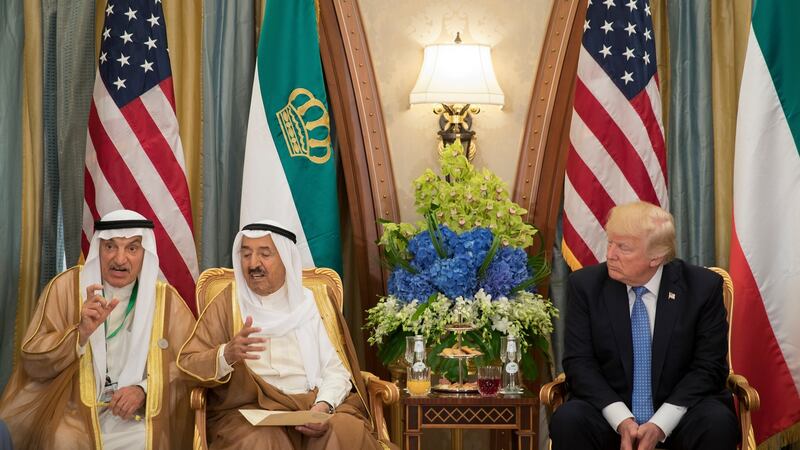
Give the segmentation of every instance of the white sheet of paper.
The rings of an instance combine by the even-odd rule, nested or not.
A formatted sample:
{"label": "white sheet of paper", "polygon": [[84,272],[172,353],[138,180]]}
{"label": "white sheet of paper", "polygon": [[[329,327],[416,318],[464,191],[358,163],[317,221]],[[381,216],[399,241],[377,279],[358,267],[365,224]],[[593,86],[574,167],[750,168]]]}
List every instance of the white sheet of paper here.
{"label": "white sheet of paper", "polygon": [[328,420],[331,416],[330,414],[314,411],[272,411],[257,409],[239,409],[240,413],[254,426],[293,426],[302,425],[308,423],[322,423]]}

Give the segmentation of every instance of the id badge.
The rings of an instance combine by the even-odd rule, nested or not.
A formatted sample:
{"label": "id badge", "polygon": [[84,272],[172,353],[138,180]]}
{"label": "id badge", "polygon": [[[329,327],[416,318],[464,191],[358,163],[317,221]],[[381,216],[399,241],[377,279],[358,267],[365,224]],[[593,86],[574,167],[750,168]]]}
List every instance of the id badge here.
{"label": "id badge", "polygon": [[117,382],[111,383],[108,380],[102,391],[100,396],[100,400],[99,400],[101,404],[106,404],[110,403],[116,390],[117,390],[118,384]]}

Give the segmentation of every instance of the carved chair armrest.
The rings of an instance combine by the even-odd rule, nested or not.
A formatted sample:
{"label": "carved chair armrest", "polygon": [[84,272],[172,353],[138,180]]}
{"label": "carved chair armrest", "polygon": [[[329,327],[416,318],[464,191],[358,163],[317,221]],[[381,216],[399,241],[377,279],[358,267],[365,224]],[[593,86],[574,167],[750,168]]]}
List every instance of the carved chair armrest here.
{"label": "carved chair armrest", "polygon": [[190,395],[190,407],[195,413],[195,418],[193,442],[192,448],[195,450],[207,450],[206,427],[206,388],[196,387],[191,390]]}
{"label": "carved chair armrest", "polygon": [[370,411],[374,419],[379,440],[386,443],[390,443],[390,440],[383,409],[384,405],[390,405],[399,401],[400,395],[398,387],[393,383],[382,380],[370,372],[362,371],[361,374],[367,386],[371,411]]}
{"label": "carved chair armrest", "polygon": [[190,396],[190,406],[192,410],[204,410],[206,403],[206,388],[197,387],[191,389]]}
{"label": "carved chair armrest", "polygon": [[540,403],[546,406],[547,409],[551,412],[555,411],[565,400],[567,393],[567,388],[565,374],[561,373],[551,382],[544,384],[541,388],[539,394]]}
{"label": "carved chair armrest", "polygon": [[738,398],[740,407],[752,411],[759,409],[760,405],[760,398],[758,392],[750,385],[745,377],[732,373],[728,376],[727,383],[728,389]]}
{"label": "carved chair armrest", "polygon": [[746,378],[740,375],[730,373],[727,380],[727,386],[737,399],[739,407],[738,415],[742,435],[741,450],[756,450],[756,446],[751,418],[751,411],[757,410],[760,406],[760,398],[758,393],[754,388],[750,386]]}

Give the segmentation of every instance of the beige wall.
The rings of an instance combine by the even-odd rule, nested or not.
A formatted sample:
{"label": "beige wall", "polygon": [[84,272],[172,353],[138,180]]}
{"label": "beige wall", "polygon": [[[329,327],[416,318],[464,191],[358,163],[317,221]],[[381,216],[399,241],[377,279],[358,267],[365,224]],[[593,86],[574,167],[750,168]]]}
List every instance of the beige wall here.
{"label": "beige wall", "polygon": [[457,31],[461,31],[463,42],[487,44],[491,46],[494,67],[499,84],[505,95],[504,108],[486,107],[475,118],[473,128],[477,133],[478,153],[474,162],[477,166],[490,168],[511,186],[514,180],[523,130],[543,39],[553,0],[409,0],[397,2],[386,0],[358,0],[366,31],[386,122],[402,221],[416,221],[419,217],[414,210],[411,183],[426,167],[437,167],[437,119],[429,105],[409,105],[409,94],[416,80],[422,62],[424,45],[451,42]]}

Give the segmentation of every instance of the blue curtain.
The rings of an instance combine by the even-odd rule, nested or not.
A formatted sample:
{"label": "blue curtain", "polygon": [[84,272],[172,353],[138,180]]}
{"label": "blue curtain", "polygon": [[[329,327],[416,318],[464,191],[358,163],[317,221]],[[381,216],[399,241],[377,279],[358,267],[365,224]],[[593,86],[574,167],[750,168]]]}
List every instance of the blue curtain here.
{"label": "blue curtain", "polygon": [[39,286],[39,291],[58,273],[56,265],[59,258],[58,251],[58,224],[60,195],[59,190],[58,147],[57,136],[59,125],[56,109],[58,94],[56,61],[58,50],[56,35],[57,0],[43,0],[42,5],[42,34],[43,54],[42,103],[43,155],[41,203],[41,251]]}
{"label": "blue curtain", "polygon": [[3,207],[4,213],[0,215],[0,386],[4,386],[11,371],[14,348],[14,335],[18,293],[21,223],[22,167],[22,87],[24,30],[23,7],[23,0],[0,0],[0,53],[4,61],[0,65],[0,118],[0,203]]}
{"label": "blue curtain", "polygon": [[201,269],[220,266],[231,267],[231,245],[238,230],[243,162],[252,83],[254,74],[256,35],[255,10],[253,1],[226,1],[206,0],[204,5],[203,92],[203,190],[204,202],[202,228]]}
{"label": "blue curtain", "polygon": [[89,106],[91,100],[95,69],[95,0],[44,0],[42,4],[43,48],[43,172],[40,288],[67,266],[77,263],[80,251],[83,199],[83,173]]}
{"label": "blue curtain", "polygon": [[59,256],[65,255],[67,268],[77,263],[80,254],[83,202],[83,175],[87,134],[88,117],[96,70],[95,45],[95,0],[57,0],[56,39],[58,47],[56,58],[56,83],[59,93],[55,109],[59,125],[57,132],[57,144],[62,227],[63,239],[63,250],[59,250]]}
{"label": "blue curtain", "polygon": [[702,265],[715,265],[714,171],[711,73],[711,13],[709,0],[675,0],[668,3],[667,7],[670,47],[670,75],[671,81],[670,106],[667,135],[670,208],[676,220],[678,256],[692,263]]}

